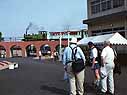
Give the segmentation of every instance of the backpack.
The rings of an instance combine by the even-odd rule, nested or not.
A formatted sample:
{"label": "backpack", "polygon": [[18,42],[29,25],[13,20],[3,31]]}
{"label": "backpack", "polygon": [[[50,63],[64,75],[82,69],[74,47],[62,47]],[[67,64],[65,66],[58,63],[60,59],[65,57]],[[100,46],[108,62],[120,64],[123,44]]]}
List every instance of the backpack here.
{"label": "backpack", "polygon": [[114,71],[113,69],[114,74],[119,74],[120,76],[121,72],[121,66],[119,62],[118,63],[117,53],[115,49],[113,49],[114,53],[114,60],[115,66]]}
{"label": "backpack", "polygon": [[[77,47],[74,47],[72,50],[72,47],[70,47],[72,51],[72,71],[75,73],[81,72],[85,67],[85,65],[83,59],[77,59],[75,55],[76,55],[77,51]],[[74,52],[74,50],[75,50],[75,51]]]}

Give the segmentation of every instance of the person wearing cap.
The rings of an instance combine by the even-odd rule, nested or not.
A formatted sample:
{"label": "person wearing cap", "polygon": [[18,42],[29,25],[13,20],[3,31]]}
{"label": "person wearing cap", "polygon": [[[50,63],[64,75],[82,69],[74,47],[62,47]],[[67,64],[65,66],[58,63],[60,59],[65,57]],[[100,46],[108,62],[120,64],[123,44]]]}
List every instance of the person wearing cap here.
{"label": "person wearing cap", "polygon": [[74,73],[71,66],[72,66],[72,61],[71,63],[72,59],[72,49],[74,49],[75,52],[75,49],[74,48],[77,47],[77,51],[75,56],[77,56],[75,57],[80,59],[82,58],[84,62],[85,65],[86,58],[85,60],[85,56],[83,52],[80,47],[77,46],[77,38],[73,37],[70,42],[70,46],[66,47],[64,51],[63,58],[63,62],[65,71],[67,72],[69,83],[69,95],[83,95],[84,93],[84,85],[83,87],[84,83],[84,78],[85,72],[84,74],[85,69],[84,69],[81,71],[77,73]]}
{"label": "person wearing cap", "polygon": [[[104,43],[104,47],[101,54],[102,62],[102,67],[105,67],[106,71],[106,76],[102,78],[101,79],[101,91],[100,95],[105,95],[107,91],[109,94],[107,95],[114,95],[114,81],[113,74],[113,70],[115,66],[114,61],[114,52],[112,48],[109,46],[111,45],[109,41],[105,41]],[[108,88],[108,92],[107,90]]]}
{"label": "person wearing cap", "polygon": [[[98,88],[99,88],[100,80],[100,76],[99,72],[100,68],[100,64],[97,59],[98,55],[98,51],[93,42],[89,41],[91,42],[88,42],[88,45],[90,49],[90,61],[92,65],[92,67],[91,67],[94,73],[95,78],[94,85]],[[100,57],[100,59],[101,59],[101,58]]]}

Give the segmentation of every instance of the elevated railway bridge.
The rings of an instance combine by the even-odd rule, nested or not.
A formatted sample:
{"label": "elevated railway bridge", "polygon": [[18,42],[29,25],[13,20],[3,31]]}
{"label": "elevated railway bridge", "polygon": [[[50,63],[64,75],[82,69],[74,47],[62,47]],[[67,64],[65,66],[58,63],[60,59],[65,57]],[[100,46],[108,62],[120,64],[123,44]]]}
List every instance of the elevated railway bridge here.
{"label": "elevated railway bridge", "polygon": [[[42,54],[47,52],[48,53],[50,54],[54,52],[54,51],[59,49],[60,47],[60,42],[59,40],[57,41],[22,41],[6,42],[0,42],[0,57],[8,57],[6,58],[12,57],[16,57],[20,56],[21,57],[36,56],[38,57],[39,56],[39,52],[40,50]],[[61,45],[63,46],[61,47],[67,46],[68,42],[66,40],[62,40]]]}

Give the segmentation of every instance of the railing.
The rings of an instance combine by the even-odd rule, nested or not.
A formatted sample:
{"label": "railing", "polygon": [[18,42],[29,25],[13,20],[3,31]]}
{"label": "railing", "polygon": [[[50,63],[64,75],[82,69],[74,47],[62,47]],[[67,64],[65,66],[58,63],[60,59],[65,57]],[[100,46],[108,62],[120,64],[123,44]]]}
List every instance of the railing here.
{"label": "railing", "polygon": [[2,41],[9,42],[13,42],[22,41],[23,37],[4,37],[4,40]]}

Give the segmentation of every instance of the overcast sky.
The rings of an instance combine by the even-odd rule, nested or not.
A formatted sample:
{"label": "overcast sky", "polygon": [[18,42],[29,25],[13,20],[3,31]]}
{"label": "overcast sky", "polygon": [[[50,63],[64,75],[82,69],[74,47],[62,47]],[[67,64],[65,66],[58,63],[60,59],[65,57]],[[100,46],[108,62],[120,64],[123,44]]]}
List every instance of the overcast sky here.
{"label": "overcast sky", "polygon": [[86,1],[88,0],[0,0],[0,32],[2,32],[4,37],[20,37],[24,34],[26,29],[30,22],[32,22],[32,25],[28,33],[33,33],[33,32],[37,33],[35,30],[39,29],[44,30],[46,30],[50,32],[57,31],[64,31],[65,28],[68,24],[70,28],[71,29],[75,30],[85,28],[87,27],[82,23],[83,19],[86,19],[87,17],[87,5]]}

